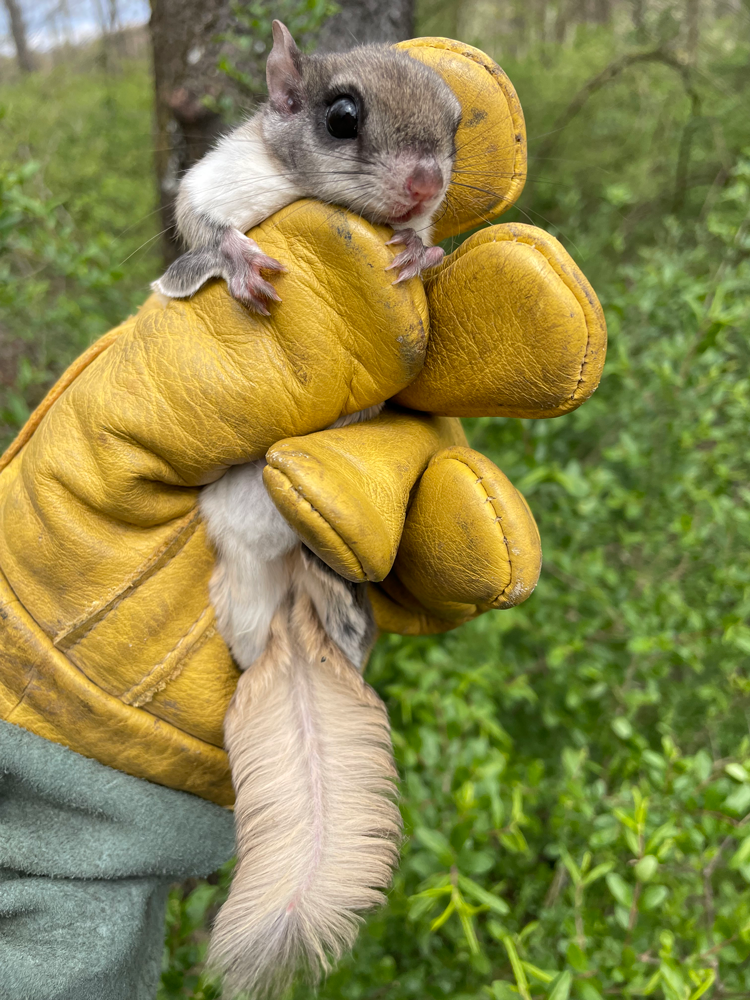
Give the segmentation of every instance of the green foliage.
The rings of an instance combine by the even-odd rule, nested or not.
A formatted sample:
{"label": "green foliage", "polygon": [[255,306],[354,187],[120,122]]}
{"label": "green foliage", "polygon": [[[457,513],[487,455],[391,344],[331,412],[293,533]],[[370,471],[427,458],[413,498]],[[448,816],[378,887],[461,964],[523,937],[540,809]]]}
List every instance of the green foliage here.
{"label": "green foliage", "polygon": [[[227,44],[227,50],[219,59],[219,69],[238,84],[250,97],[266,94],[265,62],[273,43],[271,25],[274,18],[286,24],[298,45],[304,51],[313,46],[315,37],[326,20],[338,10],[338,5],[330,0],[240,0],[232,5],[233,29],[221,37]],[[217,109],[230,118],[238,117],[238,110],[228,97]]]}
{"label": "green foliage", "polygon": [[[460,35],[499,56],[519,90],[529,124],[532,180],[519,208],[508,214],[555,231],[591,279],[605,307],[611,341],[602,386],[585,407],[557,421],[467,421],[473,445],[488,454],[527,496],[541,530],[545,560],[538,591],[519,609],[489,614],[444,637],[380,639],[367,674],[388,704],[400,771],[407,840],[388,906],[367,921],[355,950],[320,990],[327,1000],[518,1000],[597,1000],[610,996],[688,1000],[750,997],[750,494],[746,440],[750,416],[750,151],[746,151],[747,29],[717,19],[705,25],[697,65],[687,74],[697,105],[679,71],[660,60],[629,64],[587,99],[553,140],[549,134],[586,82],[623,55],[660,46],[684,63],[678,8],[654,7],[641,32],[581,26],[560,45],[545,40],[520,50],[475,3]],[[12,431],[55,373],[94,337],[132,310],[159,267],[154,259],[127,256],[154,231],[150,223],[123,233],[153,208],[148,142],[148,83],[144,67],[129,67],[115,87],[107,78],[39,78],[1,90],[3,151],[0,155],[0,351],[16,344],[17,362],[1,390],[5,424]],[[218,998],[219,986],[201,973],[210,922],[227,889],[229,866],[215,880],[176,887],[170,899],[161,998]],[[425,31],[458,33],[437,18]]]}
{"label": "green foliage", "polygon": [[600,289],[610,323],[611,344],[605,377],[597,395],[578,412],[556,421],[472,421],[473,444],[490,454],[525,492],[540,523],[546,562],[537,594],[519,609],[482,618],[441,639],[383,638],[373,656],[368,676],[388,702],[399,763],[408,838],[387,910],[370,918],[353,955],[331,976],[320,994],[326,998],[533,998],[594,1000],[608,995],[649,996],[671,1000],[750,995],[750,685],[747,675],[750,526],[745,443],[750,415],[748,219],[750,215],[750,165],[742,160],[702,225],[663,226],[660,244],[645,249]]}
{"label": "green foliage", "polygon": [[206,881],[191,880],[183,885],[174,887],[169,896],[166,919],[166,937],[161,985],[159,999],[190,996],[196,1000],[215,1000],[221,996],[220,984],[210,976],[200,974],[205,961],[209,938],[208,928],[227,894],[235,862],[229,862],[213,877]]}
{"label": "green foliage", "polygon": [[115,79],[104,74],[82,75],[61,67],[48,76],[35,75],[21,83],[0,89],[0,451],[8,444],[51,382],[69,362],[93,340],[134,311],[159,267],[156,258],[144,251],[153,235],[155,193],[150,137],[151,87],[141,65],[127,67]]}

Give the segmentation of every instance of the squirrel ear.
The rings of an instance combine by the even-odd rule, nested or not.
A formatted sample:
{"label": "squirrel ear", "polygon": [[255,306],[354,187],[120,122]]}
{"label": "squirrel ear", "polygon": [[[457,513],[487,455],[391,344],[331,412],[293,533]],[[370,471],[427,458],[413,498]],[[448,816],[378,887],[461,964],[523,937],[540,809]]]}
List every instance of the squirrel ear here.
{"label": "squirrel ear", "polygon": [[291,34],[285,25],[278,20],[273,20],[272,27],[274,45],[267,59],[266,74],[270,102],[274,109],[285,114],[294,114],[301,110],[303,102],[303,86],[299,66],[301,55]]}

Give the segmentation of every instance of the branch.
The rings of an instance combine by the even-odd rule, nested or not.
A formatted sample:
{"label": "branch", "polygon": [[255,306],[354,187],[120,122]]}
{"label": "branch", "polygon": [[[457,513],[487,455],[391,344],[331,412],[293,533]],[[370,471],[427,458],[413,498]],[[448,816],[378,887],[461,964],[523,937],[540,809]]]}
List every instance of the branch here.
{"label": "branch", "polygon": [[700,109],[700,98],[692,83],[690,67],[679,60],[662,46],[655,49],[623,55],[612,62],[580,88],[563,113],[558,118],[535,157],[540,159],[545,158],[556,143],[559,132],[566,128],[585,106],[590,97],[628,68],[638,63],[657,62],[674,69],[681,77],[686,94],[691,102],[691,118],[695,118]]}

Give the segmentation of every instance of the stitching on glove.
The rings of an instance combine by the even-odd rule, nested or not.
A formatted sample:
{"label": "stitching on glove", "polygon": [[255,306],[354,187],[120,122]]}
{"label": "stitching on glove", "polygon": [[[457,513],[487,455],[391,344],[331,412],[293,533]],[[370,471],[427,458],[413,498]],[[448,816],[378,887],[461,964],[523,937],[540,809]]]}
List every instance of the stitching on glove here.
{"label": "stitching on glove", "polygon": [[[514,235],[512,240],[493,238],[492,242],[510,242],[519,243],[529,246],[543,257],[562,281],[566,288],[572,292],[582,310],[587,333],[587,338],[582,361],[575,389],[568,399],[574,401],[584,380],[584,372],[590,361],[590,348],[592,336],[591,329],[592,324],[587,316],[587,311],[583,303],[596,313],[596,306],[580,283],[572,280],[572,276],[567,274],[556,259],[533,241],[533,238]],[[428,279],[429,284],[436,282],[439,278],[448,273],[462,260],[476,253],[486,243],[482,243],[472,247],[461,253],[461,247],[457,252],[457,256],[444,267],[440,267],[435,274]]]}
{"label": "stitching on glove", "polygon": [[[498,595],[492,599],[490,606],[505,596],[509,588],[515,583],[515,567],[511,555],[509,544],[502,524],[503,518],[495,505],[496,498],[490,495],[483,483],[483,477],[464,459],[454,455],[452,456],[446,456],[446,461],[455,461],[465,466],[473,475],[478,477],[475,484],[480,486],[485,496],[485,502],[491,502],[493,510],[495,514],[495,523],[500,522],[502,534],[503,543],[507,552],[508,564],[510,568],[510,578],[508,583]],[[479,606],[475,605],[477,616],[480,612]]]}
{"label": "stitching on glove", "polygon": [[[376,589],[380,600],[388,602],[395,609],[392,613],[396,615],[405,614],[413,619],[417,627],[412,631],[399,634],[411,634],[415,635],[430,634],[437,634],[455,629],[480,614],[476,604],[466,604],[465,607],[471,609],[464,620],[456,621],[438,617],[434,612],[427,609],[402,581],[394,569],[385,580],[376,583],[370,582],[368,587]],[[394,576],[397,584],[409,599],[408,604],[392,585]]]}
{"label": "stitching on glove", "polygon": [[164,658],[160,663],[156,664],[143,679],[119,696],[122,702],[137,708],[141,707],[152,700],[156,694],[162,690],[183,671],[190,654],[194,654],[211,638],[217,633],[214,610],[208,606]]}
{"label": "stitching on glove", "polygon": [[197,507],[178,522],[178,529],[135,570],[131,578],[124,583],[119,590],[112,593],[103,605],[92,605],[80,617],[58,632],[53,638],[54,646],[64,652],[68,652],[89,635],[93,629],[115,610],[127,595],[149,579],[184,547],[201,523]]}
{"label": "stitching on glove", "polygon": [[360,560],[352,548],[332,526],[328,520],[320,513],[292,482],[286,473],[273,466],[275,472],[285,480],[290,491],[295,494],[301,503],[307,506],[335,536],[348,551],[354,559],[362,575],[365,582],[370,580]]}
{"label": "stitching on glove", "polygon": [[[518,159],[524,148],[525,125],[519,100],[510,79],[502,68],[493,61],[491,66],[482,58],[485,54],[478,51],[473,52],[464,45],[445,39],[433,38],[421,45],[405,44],[403,48],[432,48],[461,55],[482,68],[491,78],[502,94],[512,121],[515,144],[515,151],[513,173],[507,193],[499,202],[506,207],[498,211],[498,215],[514,204],[523,189],[526,178],[526,169],[519,170]],[[506,89],[501,81],[507,81],[507,86],[516,96],[515,108]],[[513,191],[520,177],[522,181],[519,191]],[[525,166],[525,157],[522,158]]]}

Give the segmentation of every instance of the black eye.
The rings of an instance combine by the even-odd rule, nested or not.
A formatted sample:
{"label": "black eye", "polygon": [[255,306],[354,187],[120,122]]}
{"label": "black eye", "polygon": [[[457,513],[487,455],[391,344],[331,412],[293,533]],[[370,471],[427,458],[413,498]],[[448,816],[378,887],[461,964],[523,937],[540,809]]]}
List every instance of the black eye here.
{"label": "black eye", "polygon": [[358,111],[356,102],[347,94],[336,99],[329,108],[326,115],[326,123],[328,132],[337,139],[356,139],[358,132]]}

